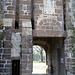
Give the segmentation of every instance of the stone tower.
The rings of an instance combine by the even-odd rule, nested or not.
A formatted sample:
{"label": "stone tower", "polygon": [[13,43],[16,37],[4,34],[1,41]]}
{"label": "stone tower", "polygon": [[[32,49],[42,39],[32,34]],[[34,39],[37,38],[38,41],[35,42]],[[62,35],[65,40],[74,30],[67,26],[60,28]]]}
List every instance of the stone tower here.
{"label": "stone tower", "polygon": [[[72,28],[72,18],[71,16],[72,12],[71,7],[72,9],[72,0],[0,0],[0,37],[0,75],[32,75],[33,65],[33,45],[38,45],[44,48],[46,52],[46,63],[48,66],[48,74],[51,75],[73,75],[74,73],[71,65],[72,59],[72,48],[71,39],[70,37],[72,32],[71,32],[70,28]],[[51,62],[52,64],[53,69],[51,71]]]}

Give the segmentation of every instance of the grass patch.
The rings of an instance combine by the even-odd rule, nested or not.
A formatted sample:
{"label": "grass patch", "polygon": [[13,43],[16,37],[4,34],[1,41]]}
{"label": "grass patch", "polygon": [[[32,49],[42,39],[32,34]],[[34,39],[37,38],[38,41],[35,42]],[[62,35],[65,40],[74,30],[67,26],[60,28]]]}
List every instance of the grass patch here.
{"label": "grass patch", "polygon": [[33,63],[45,63],[45,60],[44,62],[38,61],[33,61]]}

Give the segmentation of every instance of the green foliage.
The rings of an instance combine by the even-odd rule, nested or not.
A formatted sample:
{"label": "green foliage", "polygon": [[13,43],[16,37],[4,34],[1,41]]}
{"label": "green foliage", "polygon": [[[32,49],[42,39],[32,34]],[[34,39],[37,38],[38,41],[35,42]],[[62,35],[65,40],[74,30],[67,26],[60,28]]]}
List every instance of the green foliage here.
{"label": "green foliage", "polygon": [[72,52],[74,53],[75,52],[75,48],[73,48]]}
{"label": "green foliage", "polygon": [[4,28],[3,27],[3,20],[0,20],[0,29]]}
{"label": "green foliage", "polygon": [[19,45],[21,49],[22,47],[21,43],[20,45]]}
{"label": "green foliage", "polygon": [[72,47],[75,51],[75,29],[71,29],[73,30],[73,33],[71,37],[72,41]]}
{"label": "green foliage", "polygon": [[45,52],[43,48],[40,46],[37,45],[33,46],[33,61],[42,62],[44,62],[46,60],[45,57]]}
{"label": "green foliage", "polygon": [[75,71],[75,67],[73,67],[74,72]]}
{"label": "green foliage", "polygon": [[71,37],[72,41],[72,48],[74,48],[75,46],[74,47],[75,43],[75,29],[70,29],[74,32],[73,33]]}
{"label": "green foliage", "polygon": [[[20,57],[22,57],[22,50],[20,50]],[[20,49],[22,49],[22,44],[19,45]]]}
{"label": "green foliage", "polygon": [[3,40],[4,36],[4,34],[2,33],[0,33],[0,40]]}
{"label": "green foliage", "polygon": [[22,57],[22,51],[20,51],[20,57]]}
{"label": "green foliage", "polygon": [[[70,29],[73,30],[73,33],[71,37],[72,41],[72,47],[73,57],[75,57],[74,55],[75,51],[75,29]],[[75,71],[75,67],[73,67],[73,71]],[[75,66],[75,62],[73,65]]]}
{"label": "green foliage", "polygon": [[45,60],[44,62],[38,61],[33,61],[33,63],[45,63]]}

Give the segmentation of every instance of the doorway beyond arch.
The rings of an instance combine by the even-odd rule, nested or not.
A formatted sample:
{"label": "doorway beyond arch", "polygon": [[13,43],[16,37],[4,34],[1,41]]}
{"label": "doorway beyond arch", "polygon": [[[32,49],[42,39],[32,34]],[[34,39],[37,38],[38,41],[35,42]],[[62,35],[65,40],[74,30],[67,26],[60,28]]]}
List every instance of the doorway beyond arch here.
{"label": "doorway beyond arch", "polygon": [[41,46],[37,45],[33,45],[33,74],[46,74],[47,72],[46,73],[47,68],[46,61],[46,52],[45,51]]}

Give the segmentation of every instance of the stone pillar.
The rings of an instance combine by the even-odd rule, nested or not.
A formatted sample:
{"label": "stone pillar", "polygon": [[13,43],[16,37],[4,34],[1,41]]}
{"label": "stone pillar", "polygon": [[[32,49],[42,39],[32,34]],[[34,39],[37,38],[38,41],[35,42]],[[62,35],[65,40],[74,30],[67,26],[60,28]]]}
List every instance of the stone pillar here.
{"label": "stone pillar", "polygon": [[64,66],[65,62],[64,55],[65,57],[64,53],[64,49],[63,38],[52,38],[52,41],[50,47],[51,45],[51,59],[53,60],[50,60],[50,64],[52,61],[52,65],[53,69],[52,67],[53,72],[52,74],[50,70],[50,75],[65,75],[65,64]]}
{"label": "stone pillar", "polygon": [[33,63],[31,62],[33,62],[32,55],[33,54],[32,51],[32,29],[31,22],[29,21],[25,21],[25,24],[23,25],[22,32],[22,57],[21,62],[22,66],[21,71],[22,72],[21,75],[31,75],[32,73],[32,67]]}
{"label": "stone pillar", "polygon": [[61,44],[60,44],[57,50],[58,52],[58,75],[65,75],[66,74],[65,69],[65,60],[64,56],[65,58],[64,47],[63,43]]}
{"label": "stone pillar", "polygon": [[73,75],[73,66],[75,66],[71,63],[73,63],[72,58],[73,58],[72,55],[72,41],[71,37],[67,37],[65,40],[65,61],[66,73],[68,75]]}
{"label": "stone pillar", "polygon": [[31,0],[19,0],[19,14],[20,12],[19,17],[20,27],[22,27],[22,55],[20,63],[21,63],[21,69],[20,67],[21,71],[20,69],[21,73],[20,75],[31,75],[32,73],[32,60],[33,62],[32,56],[33,52],[32,54],[32,45],[33,47],[32,42],[32,31],[31,18]]}

